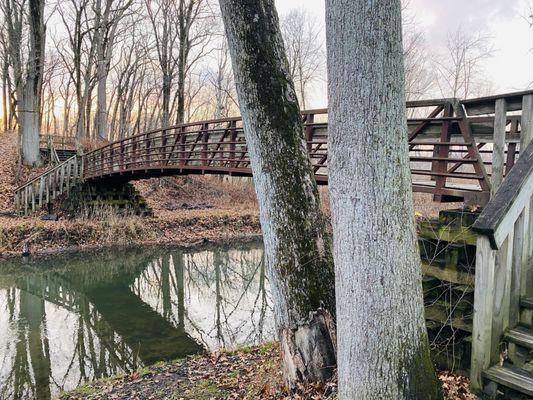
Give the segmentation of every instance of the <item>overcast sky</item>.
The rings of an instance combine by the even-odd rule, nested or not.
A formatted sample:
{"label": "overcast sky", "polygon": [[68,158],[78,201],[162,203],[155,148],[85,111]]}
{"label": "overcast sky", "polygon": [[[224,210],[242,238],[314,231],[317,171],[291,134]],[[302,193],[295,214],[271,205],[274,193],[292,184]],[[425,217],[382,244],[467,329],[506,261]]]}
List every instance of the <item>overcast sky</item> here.
{"label": "overcast sky", "polygon": [[[460,26],[464,29],[479,31],[490,36],[495,50],[494,55],[485,62],[484,68],[487,78],[491,80],[495,91],[502,92],[521,90],[533,86],[533,38],[533,28],[530,28],[525,18],[529,11],[528,0],[411,0],[410,10],[414,15],[420,27],[425,33],[427,43],[436,47],[443,46],[446,40],[447,32],[455,30]],[[292,8],[304,8],[316,16],[320,21],[324,21],[324,0],[276,0],[279,13],[286,13]],[[313,106],[326,106],[324,95],[317,93],[313,102]]]}

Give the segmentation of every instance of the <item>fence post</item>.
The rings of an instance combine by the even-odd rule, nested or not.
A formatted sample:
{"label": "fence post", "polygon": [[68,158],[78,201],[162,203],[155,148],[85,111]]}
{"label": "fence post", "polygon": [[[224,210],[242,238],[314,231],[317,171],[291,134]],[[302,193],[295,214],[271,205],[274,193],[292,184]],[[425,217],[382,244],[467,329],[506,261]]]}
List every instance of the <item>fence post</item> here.
{"label": "fence post", "polygon": [[208,163],[208,138],[209,140],[208,124],[203,124],[202,127],[202,144],[203,142],[201,155],[202,161],[202,165],[207,167]]}
{"label": "fence post", "polygon": [[530,143],[533,137],[533,94],[523,96],[522,104],[521,130],[520,140],[520,152],[522,153]]}
{"label": "fence post", "polygon": [[507,120],[506,113],[507,115],[507,107],[506,100],[504,98],[496,100],[495,106],[494,128],[493,137],[494,142],[493,149],[491,196],[494,196],[503,180],[505,152],[505,140]]}
{"label": "fence post", "polygon": [[494,290],[495,284],[494,280],[496,259],[494,250],[492,250],[490,242],[488,238],[484,236],[479,236],[477,240],[476,253],[476,275],[475,282],[473,327],[471,369],[470,373],[471,385],[474,390],[482,390],[483,386],[482,377],[482,372],[491,366],[492,320],[492,309],[494,302]]}

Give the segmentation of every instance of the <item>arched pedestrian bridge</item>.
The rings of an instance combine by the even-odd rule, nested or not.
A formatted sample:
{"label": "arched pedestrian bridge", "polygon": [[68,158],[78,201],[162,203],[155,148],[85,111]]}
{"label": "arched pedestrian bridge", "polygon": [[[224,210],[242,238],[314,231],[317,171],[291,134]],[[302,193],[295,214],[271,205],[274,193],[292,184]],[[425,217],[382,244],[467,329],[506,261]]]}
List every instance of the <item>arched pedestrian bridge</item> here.
{"label": "arched pedestrian bridge", "polygon": [[[522,115],[532,110],[523,110],[523,100],[533,95],[531,91],[460,101],[454,98],[407,102],[409,145],[413,191],[433,194],[436,201],[465,201],[476,204],[486,204],[490,194],[492,172],[502,175],[508,173],[518,157],[523,130]],[[82,181],[100,184],[172,175],[205,174],[220,174],[238,176],[251,176],[249,156],[241,119],[237,117],[189,123],[150,131],[107,144],[82,156],[73,157],[51,169],[16,190],[16,205],[26,213],[43,206]],[[307,148],[318,184],[327,184],[328,120],[327,109],[304,111],[302,117]],[[494,134],[496,102],[503,99],[506,103],[503,120],[497,122],[505,125],[504,146],[496,149],[502,153],[494,157]]]}

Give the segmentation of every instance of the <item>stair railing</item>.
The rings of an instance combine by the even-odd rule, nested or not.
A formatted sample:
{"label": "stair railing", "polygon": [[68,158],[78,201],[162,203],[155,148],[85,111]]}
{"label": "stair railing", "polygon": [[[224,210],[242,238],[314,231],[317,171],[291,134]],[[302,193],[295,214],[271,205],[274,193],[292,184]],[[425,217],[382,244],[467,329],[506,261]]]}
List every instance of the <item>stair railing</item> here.
{"label": "stair railing", "polygon": [[476,254],[475,290],[471,368],[470,375],[472,388],[479,391],[483,389],[483,372],[500,361],[502,356],[500,346],[502,336],[507,330],[515,327],[519,321],[519,307],[520,299],[530,295],[529,291],[533,290],[533,212],[533,141],[530,141],[525,149],[491,200],[471,228],[478,234]]}
{"label": "stair railing", "polygon": [[31,211],[33,212],[49,203],[64,193],[69,192],[71,188],[83,180],[83,157],[76,155],[49,169],[40,175],[21,186],[15,189],[15,206],[18,211],[26,215]]}

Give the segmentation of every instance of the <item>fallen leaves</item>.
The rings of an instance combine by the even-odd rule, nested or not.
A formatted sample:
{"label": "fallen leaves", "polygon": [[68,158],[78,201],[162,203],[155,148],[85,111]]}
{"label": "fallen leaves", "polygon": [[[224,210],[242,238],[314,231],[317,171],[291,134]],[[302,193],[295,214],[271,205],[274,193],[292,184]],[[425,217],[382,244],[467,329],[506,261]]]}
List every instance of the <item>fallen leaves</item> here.
{"label": "fallen leaves", "polygon": [[[325,400],[336,399],[337,393],[336,376],[330,382],[300,385],[296,393],[289,394],[284,387],[278,343],[268,343],[263,345],[234,351],[225,351],[191,357],[185,360],[145,368],[111,382],[97,383],[91,387],[93,394],[88,397],[79,397],[76,391],[62,395],[62,399],[76,400],[81,399],[114,399],[119,400],[150,399],[174,399],[178,400],[201,399],[210,400],[229,399],[302,400]],[[446,400],[474,400],[478,399],[468,389],[469,382],[467,378],[444,370],[439,375]]]}
{"label": "fallen leaves", "polygon": [[469,387],[469,381],[466,377],[453,373],[449,371],[443,371],[439,373],[439,379],[442,383],[443,393],[446,400],[477,400],[477,397],[470,392]]}

